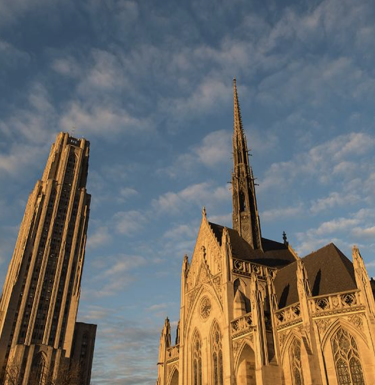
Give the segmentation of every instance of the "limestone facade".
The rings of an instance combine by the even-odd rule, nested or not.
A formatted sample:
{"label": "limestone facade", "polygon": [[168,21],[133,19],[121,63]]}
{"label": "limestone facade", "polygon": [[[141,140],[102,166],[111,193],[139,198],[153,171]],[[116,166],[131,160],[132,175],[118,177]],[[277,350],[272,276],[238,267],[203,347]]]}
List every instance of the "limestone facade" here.
{"label": "limestone facade", "polygon": [[[4,382],[10,384],[44,384],[57,382],[60,372],[68,370],[73,364],[72,358],[77,314],[81,288],[81,279],[84,262],[86,239],[91,197],[86,190],[90,143],[84,139],[76,139],[65,133],[60,133],[52,147],[42,178],[38,181],[29,197],[13,255],[10,263],[3,290],[0,305],[0,375]],[[89,336],[94,342],[96,333],[92,331]],[[83,379],[82,384],[89,384],[90,377]],[[89,346],[93,353],[94,343]],[[75,361],[74,365],[78,367],[80,363]]]}
{"label": "limestone facade", "polygon": [[375,304],[371,284],[363,260],[357,247],[353,247],[353,262],[345,257],[335,245],[330,244],[302,259],[297,255],[284,236],[284,242],[279,243],[262,237],[257,207],[253,174],[249,164],[246,139],[243,132],[236,86],[234,82],[234,128],[233,143],[234,167],[232,179],[233,193],[233,229],[210,223],[204,210],[193,254],[190,261],[186,255],[182,262],[180,319],[174,345],[171,341],[170,323],[167,317],[161,335],[159,352],[157,385],[296,385],[309,384],[324,385],[375,384]]}

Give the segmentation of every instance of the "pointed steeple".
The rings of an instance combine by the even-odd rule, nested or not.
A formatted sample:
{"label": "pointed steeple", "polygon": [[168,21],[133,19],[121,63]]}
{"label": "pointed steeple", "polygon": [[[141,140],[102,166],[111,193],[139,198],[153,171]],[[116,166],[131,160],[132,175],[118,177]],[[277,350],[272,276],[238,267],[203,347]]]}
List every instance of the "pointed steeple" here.
{"label": "pointed steeple", "polygon": [[252,170],[249,163],[246,137],[243,129],[236,83],[236,79],[233,80],[234,98],[234,123],[233,146],[233,155],[234,167],[232,175],[233,218],[233,228],[238,231],[239,235],[255,249],[262,249],[261,238],[261,231],[256,199],[254,180]]}
{"label": "pointed steeple", "polygon": [[243,131],[241,115],[239,103],[236,83],[236,79],[234,77],[233,81],[234,101],[234,131],[236,135],[242,136],[244,135]]}

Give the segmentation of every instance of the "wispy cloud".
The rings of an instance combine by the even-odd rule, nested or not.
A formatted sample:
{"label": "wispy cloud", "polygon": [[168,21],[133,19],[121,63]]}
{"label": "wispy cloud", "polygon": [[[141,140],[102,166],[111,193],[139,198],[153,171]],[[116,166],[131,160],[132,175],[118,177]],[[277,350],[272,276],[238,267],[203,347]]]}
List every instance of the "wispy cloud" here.
{"label": "wispy cloud", "polygon": [[134,281],[135,277],[131,272],[135,271],[146,263],[145,257],[134,255],[119,254],[114,256],[107,256],[100,258],[94,266],[101,271],[89,279],[88,283],[89,289],[83,289],[84,296],[97,298],[108,297],[115,295],[118,296],[130,283]]}
{"label": "wispy cloud", "polygon": [[103,246],[107,244],[111,241],[112,237],[109,233],[107,226],[101,226],[96,229],[95,229],[94,233],[89,236],[87,245],[89,249],[94,249]]}
{"label": "wispy cloud", "polygon": [[127,235],[131,235],[138,232],[138,231],[142,230],[148,221],[147,217],[142,212],[134,210],[124,212],[117,212],[113,217],[114,224],[116,231],[120,234]]}
{"label": "wispy cloud", "polygon": [[348,194],[336,192],[332,192],[326,197],[317,199],[312,201],[310,211],[314,214],[336,207],[339,207],[345,205],[355,205],[360,201],[360,197],[358,195],[350,193]]}
{"label": "wispy cloud", "polygon": [[[350,155],[353,158],[365,155],[375,145],[375,137],[369,134],[352,132],[352,133],[338,136],[324,143],[311,148],[307,153],[297,153],[292,160],[273,164],[266,173],[261,183],[261,190],[272,188],[275,186],[284,187],[297,179],[310,180],[315,179],[316,183],[325,184],[331,181],[334,174],[334,168]],[[356,167],[354,171],[360,171],[362,164],[356,163]],[[345,180],[355,175],[346,173]]]}
{"label": "wispy cloud", "polygon": [[298,217],[304,212],[304,209],[302,205],[299,205],[295,207],[290,207],[273,209],[267,210],[261,213],[261,217],[263,221],[268,222],[273,221],[279,219],[284,219],[284,220],[289,218]]}
{"label": "wispy cloud", "polygon": [[193,184],[178,192],[168,192],[153,200],[152,205],[159,212],[164,212],[172,214],[176,214],[187,208],[187,207],[192,204],[202,208],[205,202],[209,202],[212,204],[223,201],[230,198],[230,193],[228,188],[219,186],[213,186],[212,183],[206,182],[195,184]]}

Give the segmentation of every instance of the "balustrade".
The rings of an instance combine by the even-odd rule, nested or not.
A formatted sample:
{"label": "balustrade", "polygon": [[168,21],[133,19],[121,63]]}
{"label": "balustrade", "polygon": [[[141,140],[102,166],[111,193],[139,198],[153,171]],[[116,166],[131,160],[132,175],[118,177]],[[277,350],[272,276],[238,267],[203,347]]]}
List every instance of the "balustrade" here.
{"label": "balustrade", "polygon": [[253,326],[252,319],[252,313],[248,313],[243,316],[237,318],[231,322],[231,329],[232,337],[244,334],[250,331],[250,330]]}
{"label": "balustrade", "polygon": [[277,311],[276,314],[275,312],[276,318],[277,328],[280,329],[286,326],[292,325],[297,323],[301,321],[301,314],[300,303],[296,303]]}
{"label": "balustrade", "polygon": [[251,276],[252,273],[255,273],[258,277],[259,278],[263,279],[267,279],[268,274],[273,271],[276,270],[271,268],[261,265],[250,262],[237,259],[233,258],[233,273],[239,274],[242,275]]}
{"label": "balustrade", "polygon": [[311,310],[313,314],[330,311],[345,312],[350,310],[356,307],[361,306],[360,294],[359,290],[354,290],[346,292],[322,296],[318,296],[310,299],[309,301]]}

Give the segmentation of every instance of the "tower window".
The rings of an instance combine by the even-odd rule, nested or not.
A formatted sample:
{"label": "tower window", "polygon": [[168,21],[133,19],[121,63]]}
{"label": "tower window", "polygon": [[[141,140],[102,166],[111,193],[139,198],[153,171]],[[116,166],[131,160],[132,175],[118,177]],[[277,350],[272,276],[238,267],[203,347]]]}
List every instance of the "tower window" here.
{"label": "tower window", "polygon": [[246,203],[245,194],[241,191],[239,195],[240,211],[241,212],[247,211],[246,210]]}

